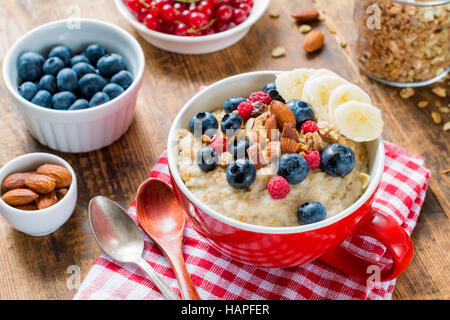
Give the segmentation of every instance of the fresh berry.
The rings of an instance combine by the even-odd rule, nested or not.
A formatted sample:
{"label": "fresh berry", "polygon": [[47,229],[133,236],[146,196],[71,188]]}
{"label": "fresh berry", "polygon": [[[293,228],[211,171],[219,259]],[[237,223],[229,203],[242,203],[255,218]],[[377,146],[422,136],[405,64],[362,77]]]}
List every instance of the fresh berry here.
{"label": "fresh berry", "polygon": [[98,106],[106,103],[110,101],[110,99],[108,95],[106,93],[102,92],[97,92],[92,98],[89,103],[89,106],[90,108]]}
{"label": "fresh berry", "polygon": [[43,66],[45,61],[43,57],[39,54],[35,52],[26,52],[20,56],[17,67],[20,78],[24,81],[36,81],[40,79],[43,73]]}
{"label": "fresh berry", "polygon": [[239,190],[247,189],[253,184],[256,179],[256,169],[253,163],[248,160],[243,159],[239,159],[229,164],[226,170],[226,177],[228,184],[232,187],[236,189],[241,189]]}
{"label": "fresh berry", "polygon": [[125,90],[129,88],[133,82],[133,76],[129,71],[123,70],[115,74],[111,79],[111,83],[113,83],[117,84],[123,88]]}
{"label": "fresh berry", "polygon": [[57,83],[56,78],[52,75],[46,74],[48,75],[44,75],[40,80],[38,86],[39,90],[45,90],[53,94],[56,92],[57,88]]}
{"label": "fresh berry", "polygon": [[321,163],[321,156],[319,152],[315,150],[309,150],[311,151],[307,151],[304,157],[309,166],[310,170],[314,170],[320,167]]}
{"label": "fresh berry", "polygon": [[248,17],[246,13],[241,9],[236,8],[233,10],[232,21],[238,25],[245,21],[247,18]]}
{"label": "fresh berry", "polygon": [[54,109],[61,110],[67,110],[77,99],[74,93],[73,93],[69,91],[62,91],[64,92],[59,92],[52,96],[52,104]]}
{"label": "fresh berry", "polygon": [[177,23],[176,22],[174,34],[178,36],[186,36],[188,32],[188,27],[185,23],[181,22]]}
{"label": "fresh berry", "polygon": [[263,103],[267,105],[269,105],[272,99],[271,98],[269,94],[262,91],[258,91],[251,94],[248,100],[249,100],[250,103],[256,102],[258,101]]}
{"label": "fresh berry", "polygon": [[331,176],[338,177],[343,177],[350,173],[353,169],[355,165],[355,156],[353,150],[349,147],[345,145],[341,144],[332,144],[327,146],[322,153],[322,158],[321,162],[322,168],[325,172]]}
{"label": "fresh berry", "polygon": [[250,102],[245,101],[240,103],[237,109],[238,113],[240,114],[244,121],[248,120],[250,118],[254,107],[252,103]]}
{"label": "fresh berry", "polygon": [[284,103],[285,101],[281,96],[278,91],[276,86],[275,82],[270,82],[266,84],[262,90],[264,92],[270,95],[271,99],[273,100],[277,100]]}
{"label": "fresh berry", "polygon": [[73,69],[77,74],[78,78],[80,79],[85,75],[91,73],[96,73],[96,69],[91,65],[88,63],[84,62],[80,62],[78,63],[72,67],[72,71]]}
{"label": "fresh berry", "polygon": [[99,75],[90,73],[85,75],[80,79],[79,84],[80,91],[83,96],[88,99],[91,99],[94,95],[96,93],[103,90],[103,89],[107,84],[106,80],[102,77]]}
{"label": "fresh berry", "polygon": [[245,139],[240,139],[242,140],[236,140],[231,144],[230,151],[232,154],[235,160],[240,159],[245,159],[247,154],[247,149],[248,149],[250,145],[249,141]]}
{"label": "fresh berry", "polygon": [[326,219],[327,214],[324,205],[318,202],[311,201],[304,204],[299,208],[297,215],[297,219],[300,225],[304,225],[314,223]]}
{"label": "fresh berry", "polygon": [[127,3],[127,7],[133,12],[138,12],[143,6],[140,0],[128,0]]}
{"label": "fresh berry", "polygon": [[209,18],[204,14],[200,12],[191,12],[190,16],[189,17],[189,24],[192,28],[197,29],[201,28],[209,23]]}
{"label": "fresh berry", "polygon": [[242,10],[245,14],[247,16],[249,16],[251,12],[252,8],[248,3],[240,3],[238,6],[238,8]]}
{"label": "fresh berry", "polygon": [[172,22],[174,21],[176,16],[174,7],[170,4],[166,4],[162,7],[161,12],[161,16],[163,20],[168,22]]}
{"label": "fresh berry", "polygon": [[218,160],[216,152],[211,148],[209,147],[202,147],[198,152],[196,158],[196,162],[199,167],[202,171],[207,172],[214,170],[216,168]]}
{"label": "fresh berry", "polygon": [[302,124],[309,120],[313,120],[314,118],[314,113],[310,104],[305,101],[303,101],[298,99],[295,99],[291,100],[286,104],[291,110],[293,112],[296,119],[296,127],[297,129],[301,128]]}
{"label": "fresh berry", "polygon": [[143,22],[147,27],[148,29],[153,30],[158,30],[161,28],[161,24],[162,24],[160,19],[157,15],[150,13],[144,17]]}
{"label": "fresh berry", "polygon": [[60,58],[63,62],[65,67],[70,65],[70,61],[72,57],[72,52],[70,48],[68,46],[64,45],[57,45],[51,49],[48,55],[49,58],[56,57]]}
{"label": "fresh berry", "polygon": [[279,158],[279,162],[278,175],[283,177],[292,185],[297,184],[303,181],[307,177],[309,170],[308,164],[304,158],[298,154],[294,153],[290,154],[284,154]]}
{"label": "fresh berry", "polygon": [[212,114],[208,112],[200,112],[192,117],[189,123],[190,129],[194,136],[199,137],[202,135],[207,135],[211,137],[216,134],[218,127],[218,122],[216,117]]}
{"label": "fresh berry", "polygon": [[286,179],[280,176],[276,176],[278,177],[274,177],[269,181],[268,186],[268,191],[270,195],[273,199],[282,199],[286,197],[289,194],[290,190],[290,185]]}
{"label": "fresh berry", "polygon": [[221,154],[227,150],[227,141],[225,138],[221,137],[215,137],[210,144],[209,147],[213,149],[216,153],[217,154]]}
{"label": "fresh berry", "polygon": [[212,4],[207,0],[202,0],[204,1],[200,1],[197,5],[197,11],[198,11],[204,14],[209,17],[211,17],[212,16],[214,12],[214,8]]}
{"label": "fresh berry", "polygon": [[240,128],[242,124],[243,120],[242,116],[239,114],[233,112],[233,113],[224,114],[226,115],[222,118],[221,127],[221,131],[227,136],[231,136],[235,134]]}
{"label": "fresh berry", "polygon": [[117,97],[121,95],[124,91],[124,89],[120,86],[114,83],[110,83],[105,86],[102,91],[107,94],[110,98],[112,100]]}
{"label": "fresh berry", "polygon": [[68,110],[74,111],[77,110],[81,110],[89,108],[89,102],[87,100],[83,99],[78,99],[70,106]]}
{"label": "fresh berry", "polygon": [[316,122],[309,120],[305,122],[301,125],[301,130],[304,134],[307,133],[311,132],[312,133],[319,131],[318,127],[316,123]]}
{"label": "fresh berry", "polygon": [[[84,54],[79,54],[81,55],[77,55],[71,58],[70,63],[70,64],[72,67],[81,62],[84,62],[90,64],[90,62],[86,55]],[[44,71],[45,73],[45,70]]]}
{"label": "fresh berry", "polygon": [[47,108],[51,108],[52,106],[52,98],[51,94],[47,91],[43,90],[39,90],[35,95],[31,101],[34,104],[43,107]]}
{"label": "fresh berry", "polygon": [[57,82],[57,87],[59,91],[75,91],[78,87],[78,77],[76,72],[69,68],[63,68],[58,74],[56,78]]}
{"label": "fresh berry", "polygon": [[61,59],[57,57],[53,57],[46,60],[43,66],[43,71],[45,74],[49,74],[55,76],[59,73],[59,71],[63,69],[64,68],[64,64],[62,60]]}
{"label": "fresh berry", "polygon": [[107,54],[100,58],[97,63],[97,68],[102,76],[108,78],[123,70],[125,70],[125,64],[123,58],[118,54],[113,53],[111,54]]}
{"label": "fresh berry", "polygon": [[27,81],[29,82],[25,82],[20,85],[18,90],[20,95],[25,99],[29,101],[33,98],[36,93],[37,93],[38,89],[35,83],[31,82]]}
{"label": "fresh berry", "polygon": [[97,64],[98,60],[106,54],[106,50],[99,44],[92,44],[88,46],[86,50],[86,55],[90,62],[94,67],[97,67]]}
{"label": "fresh berry", "polygon": [[233,13],[232,7],[228,5],[222,5],[216,9],[216,18],[220,21],[224,22],[228,22],[232,17]]}
{"label": "fresh berry", "polygon": [[230,113],[236,110],[240,103],[245,101],[247,100],[241,97],[232,97],[228,99],[227,99],[224,104],[224,109],[226,113]]}

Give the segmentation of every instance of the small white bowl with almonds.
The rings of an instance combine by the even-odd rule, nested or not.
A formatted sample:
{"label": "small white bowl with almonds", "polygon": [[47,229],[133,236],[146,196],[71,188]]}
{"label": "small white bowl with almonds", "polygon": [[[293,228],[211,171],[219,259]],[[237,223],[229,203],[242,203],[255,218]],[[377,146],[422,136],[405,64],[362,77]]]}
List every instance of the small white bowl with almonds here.
{"label": "small white bowl with almonds", "polygon": [[55,155],[44,153],[30,153],[16,158],[4,165],[0,170],[1,193],[0,204],[0,212],[7,222],[14,228],[26,234],[33,236],[41,236],[53,233],[69,219],[75,207],[77,198],[77,185],[76,176],[71,166],[63,159]]}

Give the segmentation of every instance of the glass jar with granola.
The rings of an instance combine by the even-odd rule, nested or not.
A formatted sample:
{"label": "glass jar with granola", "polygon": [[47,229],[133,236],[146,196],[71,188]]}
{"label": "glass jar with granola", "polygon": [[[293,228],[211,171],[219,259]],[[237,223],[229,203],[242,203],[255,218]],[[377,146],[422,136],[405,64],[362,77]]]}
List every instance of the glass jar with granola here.
{"label": "glass jar with granola", "polygon": [[448,74],[450,62],[450,43],[449,39],[450,21],[450,0],[427,1],[411,0],[407,1],[399,0],[356,0],[354,14],[357,34],[353,49],[353,53],[363,71],[370,77],[383,83],[399,87],[414,87],[427,85],[443,78]]}

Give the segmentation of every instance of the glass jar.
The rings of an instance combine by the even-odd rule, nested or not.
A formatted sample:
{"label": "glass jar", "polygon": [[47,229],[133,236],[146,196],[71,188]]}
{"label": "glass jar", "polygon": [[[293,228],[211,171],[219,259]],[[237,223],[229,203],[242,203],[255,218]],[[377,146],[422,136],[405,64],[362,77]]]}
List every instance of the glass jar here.
{"label": "glass jar", "polygon": [[448,74],[450,67],[450,41],[449,37],[450,21],[450,0],[430,1],[411,0],[407,1],[399,0],[355,0],[354,19],[356,27],[355,41],[352,47],[353,53],[363,71],[370,77],[383,83],[399,87],[415,87],[428,85],[443,78]]}

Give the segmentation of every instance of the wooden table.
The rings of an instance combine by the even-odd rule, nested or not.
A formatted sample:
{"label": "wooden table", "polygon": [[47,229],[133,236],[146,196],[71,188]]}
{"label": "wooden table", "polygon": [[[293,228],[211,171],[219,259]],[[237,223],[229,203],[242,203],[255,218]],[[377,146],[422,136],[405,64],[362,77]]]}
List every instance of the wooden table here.
{"label": "wooden table", "polygon": [[[145,179],[164,148],[170,124],[177,112],[199,87],[238,73],[268,69],[288,70],[297,67],[327,67],[366,89],[371,95],[376,105],[383,109],[385,122],[385,138],[406,148],[411,152],[425,156],[427,166],[432,172],[428,194],[417,226],[412,235],[416,254],[411,266],[398,278],[394,299],[425,299],[450,298],[449,248],[449,229],[450,199],[449,176],[440,172],[449,168],[449,135],[431,121],[430,112],[437,98],[430,93],[430,87],[418,90],[413,98],[406,100],[399,98],[397,89],[386,87],[363,77],[349,55],[349,45],[345,50],[340,46],[339,41],[351,44],[352,0],[317,0],[316,6],[325,10],[326,22],[314,23],[313,27],[325,32],[327,44],[320,53],[307,56],[301,48],[302,36],[289,16],[294,9],[312,6],[308,0],[273,0],[269,9],[277,9],[282,13],[278,19],[271,19],[267,13],[242,41],[228,49],[208,55],[188,56],[164,52],[146,43],[117,12],[111,0],[76,0],[76,7],[70,6],[63,0],[34,0],[34,11],[30,11],[24,0],[8,0],[0,6],[0,63],[4,58],[8,49],[21,35],[43,23],[72,16],[79,11],[82,17],[95,18],[115,23],[135,35],[145,51],[147,66],[145,81],[139,97],[135,119],[129,130],[119,141],[108,147],[94,152],[81,154],[64,154],[50,150],[40,144],[30,136],[2,81],[0,83],[0,132],[1,142],[0,165],[22,154],[39,151],[56,153],[69,161],[76,171],[79,185],[79,197],[76,209],[71,219],[54,234],[44,237],[29,237],[11,228],[4,220],[0,218],[0,299],[71,299],[76,291],[67,287],[67,268],[72,265],[79,266],[84,276],[100,252],[92,236],[87,218],[88,200],[99,194],[109,197],[126,207],[133,200],[137,187]],[[270,51],[280,45],[286,47],[287,55],[277,59],[271,58]],[[432,102],[427,109],[416,108],[417,102],[425,99]],[[327,28],[328,21],[333,22],[336,35]],[[444,106],[450,101],[440,99]],[[443,114],[445,122],[450,119]]]}

